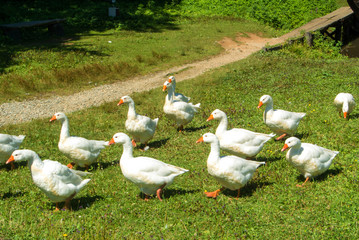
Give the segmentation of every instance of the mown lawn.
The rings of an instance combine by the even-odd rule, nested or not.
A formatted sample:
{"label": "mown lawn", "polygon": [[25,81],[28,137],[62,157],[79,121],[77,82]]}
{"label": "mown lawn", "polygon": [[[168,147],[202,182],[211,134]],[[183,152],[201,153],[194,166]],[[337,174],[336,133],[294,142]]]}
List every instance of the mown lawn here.
{"label": "mown lawn", "polygon": [[[160,88],[147,92],[132,95],[138,113],[160,118],[158,129],[148,151],[142,152],[135,150],[134,156],[148,156],[189,169],[191,171],[179,177],[165,190],[163,203],[154,198],[147,202],[143,201],[137,188],[131,183],[125,180],[117,164],[122,152],[122,147],[117,145],[109,147],[102,152],[98,163],[91,168],[92,180],[72,201],[73,211],[54,212],[55,205],[33,184],[29,170],[24,163],[11,172],[6,165],[0,167],[0,186],[0,238],[23,239],[57,239],[61,238],[78,239],[309,239],[329,239],[338,238],[355,239],[358,234],[358,156],[358,129],[359,113],[356,109],[348,121],[341,119],[333,106],[334,97],[340,92],[350,92],[358,99],[359,82],[357,78],[359,71],[358,59],[342,59],[300,58],[283,51],[278,53],[257,54],[237,63],[216,70],[194,79],[177,84],[178,91],[192,97],[193,103],[201,103],[201,111],[182,133],[177,133],[171,122],[166,119],[162,110],[165,95]],[[207,117],[214,109],[219,108],[228,114],[231,127],[241,127],[254,131],[270,133],[262,120],[262,110],[257,110],[259,98],[265,94],[273,96],[275,108],[308,113],[300,125],[296,135],[304,142],[314,143],[327,148],[340,151],[329,170],[321,176],[311,181],[303,188],[295,187],[305,179],[285,161],[285,153],[280,151],[284,143],[271,140],[258,155],[257,160],[266,161],[266,165],[258,169],[253,179],[241,190],[241,198],[235,200],[236,192],[226,191],[215,200],[206,198],[203,192],[216,190],[220,185],[207,173],[206,162],[210,145],[194,143],[203,133],[216,131],[216,121],[206,122]],[[71,134],[88,138],[109,140],[115,132],[126,132],[124,127],[127,111],[125,106],[118,107],[116,101],[99,107],[69,114]],[[50,124],[49,120],[53,113],[49,113],[48,118],[14,126],[5,126],[0,129],[1,133],[26,134],[22,147],[34,150],[44,159],[49,158],[65,164],[69,162],[57,149],[60,127],[58,123]]]}

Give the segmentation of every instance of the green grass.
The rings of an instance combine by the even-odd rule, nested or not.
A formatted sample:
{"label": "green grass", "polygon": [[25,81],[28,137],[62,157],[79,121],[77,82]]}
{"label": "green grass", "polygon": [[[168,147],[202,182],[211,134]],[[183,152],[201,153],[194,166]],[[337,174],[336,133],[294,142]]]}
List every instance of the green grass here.
{"label": "green grass", "polygon": [[[351,92],[356,98],[359,88],[357,77],[359,73],[358,60],[334,58],[324,59],[319,57],[303,58],[295,54],[296,49],[285,51],[263,54],[257,54],[237,63],[219,69],[192,80],[177,83],[178,91],[190,96],[194,103],[201,102],[201,111],[182,133],[177,133],[174,126],[165,117],[162,109],[165,95],[160,88],[132,95],[138,113],[160,118],[158,129],[148,151],[143,153],[136,149],[133,155],[154,157],[163,161],[189,169],[189,172],[177,178],[174,183],[165,190],[163,203],[154,198],[147,202],[142,200],[138,189],[131,183],[125,180],[117,164],[122,152],[122,147],[118,145],[109,147],[102,152],[98,163],[91,168],[92,180],[72,201],[73,211],[53,212],[55,205],[34,185],[28,168],[24,164],[11,172],[3,165],[0,169],[0,238],[23,239],[58,239],[62,238],[81,239],[249,239],[329,239],[338,238],[355,239],[358,235],[358,209],[359,203],[358,186],[358,130],[359,112],[355,110],[349,121],[340,119],[332,103],[338,92]],[[304,179],[285,159],[285,154],[280,151],[284,142],[269,141],[258,155],[257,160],[266,161],[266,165],[258,169],[253,179],[242,189],[240,199],[234,200],[236,192],[226,191],[215,200],[206,198],[202,192],[216,190],[220,185],[207,173],[206,164],[210,145],[194,143],[203,133],[215,131],[218,123],[205,121],[214,109],[219,108],[228,114],[231,127],[240,127],[259,132],[271,132],[262,122],[262,110],[256,110],[260,96],[270,94],[273,98],[275,108],[307,113],[295,134],[305,142],[313,143],[340,152],[327,172],[311,181],[303,188],[297,188],[295,184],[302,183]],[[117,101],[100,106],[69,114],[71,134],[94,139],[108,140],[117,132],[127,132],[123,129],[128,108],[116,106]],[[24,124],[1,127],[1,133],[26,134],[22,147],[34,150],[44,159],[49,158],[65,164],[69,162],[56,148],[61,125],[47,122],[53,113],[49,113],[49,117]]]}
{"label": "green grass", "polygon": [[234,38],[239,32],[260,32],[267,36],[272,36],[277,32],[267,27],[255,23],[233,18],[203,18],[194,20],[185,19],[177,20],[175,29],[169,29],[157,32],[140,32],[125,30],[109,30],[104,32],[92,31],[86,34],[79,34],[65,41],[59,42],[48,41],[44,42],[28,42],[24,44],[10,45],[0,51],[0,99],[0,103],[12,100],[22,100],[35,97],[46,97],[52,94],[68,94],[98,85],[118,81],[122,81],[134,76],[166,69],[209,57],[219,53],[223,50],[217,42],[225,36]]}

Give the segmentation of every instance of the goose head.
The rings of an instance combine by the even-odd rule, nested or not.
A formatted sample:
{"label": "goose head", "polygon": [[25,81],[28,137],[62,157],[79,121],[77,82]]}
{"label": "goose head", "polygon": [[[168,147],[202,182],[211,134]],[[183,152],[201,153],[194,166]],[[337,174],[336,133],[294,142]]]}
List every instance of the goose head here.
{"label": "goose head", "polygon": [[62,122],[63,121],[68,118],[66,116],[63,112],[58,112],[54,114],[50,120],[50,122],[52,122],[56,120],[58,120]]}
{"label": "goose head", "polygon": [[25,149],[21,150],[15,150],[7,161],[6,164],[8,164],[15,161],[27,161],[31,159],[36,155],[37,155],[34,151]]}
{"label": "goose head", "polygon": [[127,142],[131,142],[131,140],[129,136],[124,133],[123,133],[119,132],[121,133],[116,133],[109,142],[109,146],[110,145],[118,143],[121,144],[125,144]]}
{"label": "goose head", "polygon": [[172,88],[172,83],[170,81],[166,81],[163,85],[163,91],[165,91],[170,88]]}
{"label": "goose head", "polygon": [[125,103],[129,103],[133,102],[132,98],[129,96],[125,96],[121,97],[121,98],[118,104],[117,103],[118,106],[124,104]]}
{"label": "goose head", "polygon": [[289,148],[296,147],[300,147],[301,143],[300,139],[299,139],[295,137],[291,137],[286,140],[284,145],[282,149],[281,150],[282,152]]}
{"label": "goose head", "polygon": [[272,97],[268,95],[263,95],[260,99],[257,108],[259,108],[263,105],[268,104],[266,103],[272,102]]}
{"label": "goose head", "polygon": [[200,142],[210,143],[215,142],[217,141],[218,143],[218,139],[215,134],[209,133],[205,133],[202,137],[197,140],[196,143],[202,143]]}
{"label": "goose head", "polygon": [[208,118],[207,121],[214,120],[212,119],[216,120],[219,120],[226,116],[226,114],[222,111],[218,109],[214,110]]}

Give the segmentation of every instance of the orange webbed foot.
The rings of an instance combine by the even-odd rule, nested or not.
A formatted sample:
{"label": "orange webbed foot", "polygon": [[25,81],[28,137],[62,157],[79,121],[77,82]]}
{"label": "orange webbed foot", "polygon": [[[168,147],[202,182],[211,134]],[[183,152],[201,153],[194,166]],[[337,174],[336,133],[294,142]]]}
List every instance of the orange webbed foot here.
{"label": "orange webbed foot", "polygon": [[210,198],[217,198],[217,197],[219,194],[221,190],[219,188],[218,190],[211,192],[205,192],[206,196]]}

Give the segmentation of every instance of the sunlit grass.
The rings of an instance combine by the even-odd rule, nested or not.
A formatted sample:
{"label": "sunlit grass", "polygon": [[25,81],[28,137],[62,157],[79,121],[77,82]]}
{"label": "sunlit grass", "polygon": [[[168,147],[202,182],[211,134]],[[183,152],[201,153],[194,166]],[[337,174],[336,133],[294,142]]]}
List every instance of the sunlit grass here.
{"label": "sunlit grass", "polygon": [[[358,162],[359,156],[358,123],[359,115],[356,109],[348,121],[339,118],[332,103],[337,92],[350,92],[358,98],[359,83],[357,77],[359,73],[358,60],[354,59],[327,60],[296,58],[275,54],[258,54],[240,62],[219,69],[193,80],[177,83],[178,92],[182,92],[191,97],[194,103],[201,103],[201,111],[182,133],[178,133],[170,121],[166,119],[162,109],[165,95],[160,88],[143,93],[133,94],[137,112],[160,120],[154,139],[150,143],[150,150],[143,153],[136,149],[134,155],[152,157],[191,170],[179,177],[165,190],[163,203],[154,198],[147,202],[143,201],[139,190],[131,183],[125,180],[117,164],[122,152],[122,147],[117,145],[109,147],[102,152],[98,163],[91,166],[92,180],[72,201],[73,211],[54,213],[54,205],[32,182],[29,170],[24,164],[13,171],[8,171],[6,166],[0,166],[0,179],[2,183],[0,190],[0,238],[25,239],[33,238],[110,239],[128,238],[133,239],[205,239],[210,238],[233,239],[237,238],[264,239],[312,238],[319,239],[345,238],[354,239],[358,234]],[[308,113],[300,124],[296,136],[307,142],[316,144],[340,152],[327,172],[310,182],[303,189],[294,186],[304,181],[303,177],[287,163],[281,150],[283,142],[269,141],[258,155],[257,160],[266,161],[266,165],[258,169],[253,179],[242,189],[240,198],[235,201],[236,192],[226,191],[215,200],[206,198],[202,192],[216,190],[220,185],[207,173],[206,164],[210,146],[206,144],[195,144],[196,140],[205,132],[215,132],[218,123],[205,121],[214,109],[218,108],[228,113],[230,127],[241,127],[254,131],[271,133],[262,120],[262,110],[255,109],[262,94],[270,94],[273,98],[275,108]],[[125,132],[124,125],[127,109],[116,106],[117,101],[100,106],[69,114],[71,134],[88,138],[108,140],[117,132]],[[67,164],[68,160],[56,149],[61,125],[48,123],[48,119],[41,119],[25,124],[2,127],[1,133],[26,134],[22,147],[34,150],[44,159],[49,158]]]}

